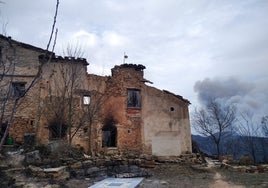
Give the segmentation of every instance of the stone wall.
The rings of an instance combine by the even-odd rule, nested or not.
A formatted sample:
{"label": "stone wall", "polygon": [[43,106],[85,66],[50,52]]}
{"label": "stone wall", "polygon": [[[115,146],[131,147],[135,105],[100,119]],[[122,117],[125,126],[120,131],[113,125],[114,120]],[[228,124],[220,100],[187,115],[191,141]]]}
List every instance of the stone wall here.
{"label": "stone wall", "polygon": [[170,156],[174,155],[177,156],[183,153],[191,153],[191,149],[190,126],[188,108],[189,102],[186,100],[167,91],[162,91],[152,87],[144,86],[142,95],[143,99],[143,107],[142,111],[143,123],[143,134],[144,152],[150,154],[161,156]]}
{"label": "stone wall", "polygon": [[[75,133],[72,142],[74,145],[78,145],[84,148],[85,152],[92,153],[107,153],[112,152],[155,155],[156,156],[178,156],[181,154],[191,152],[191,138],[188,107],[189,102],[181,97],[166,91],[162,91],[153,87],[146,85],[147,80],[143,78],[145,69],[144,65],[125,64],[113,67],[111,76],[99,76],[87,73],[87,63],[85,59],[68,57],[58,57],[53,54],[49,63],[43,64],[42,69],[42,74],[35,84],[21,101],[14,118],[14,122],[10,131],[10,135],[18,141],[23,141],[23,135],[29,133],[35,133],[38,142],[49,143],[51,134],[49,128],[52,120],[59,118],[72,127],[70,132]],[[12,77],[12,81],[25,82],[27,88],[33,79],[41,63],[47,62],[48,57],[44,56],[46,50],[44,50],[0,36],[0,46],[2,50],[2,59],[8,62],[14,62],[16,66],[13,72],[9,72],[11,76],[4,77],[7,84]],[[106,130],[105,126],[115,127],[116,131],[114,143],[110,144],[109,147],[105,147],[103,136]],[[128,90],[135,90],[141,98],[137,106],[129,106],[128,94]],[[83,100],[84,94],[90,98],[90,104],[84,104]],[[72,101],[71,111],[68,112],[69,104],[70,98]],[[68,141],[68,134],[61,139]],[[11,108],[7,108],[7,115]],[[76,74],[72,78],[74,70]],[[71,119],[67,114],[71,114]],[[73,83],[71,79],[75,79]]]}
{"label": "stone wall", "polygon": [[[15,98],[11,96],[11,93],[7,94],[11,85],[10,83],[25,83],[26,90],[31,84],[37,72],[39,64],[38,56],[42,53],[44,53],[44,50],[12,40],[11,38],[7,38],[1,35],[0,38],[1,60],[0,73],[4,73],[4,77],[0,82],[1,94],[8,98],[8,102],[6,104],[3,99],[1,105],[1,109],[5,109],[3,123],[7,121],[15,103]],[[19,100],[18,105],[11,128],[9,134],[15,141],[22,142],[25,134],[30,133],[35,133],[36,115],[37,108],[38,90],[39,86],[37,83],[27,94],[23,99]]]}
{"label": "stone wall", "polygon": [[[112,70],[112,76],[107,81],[107,87],[105,91],[106,99],[104,105],[103,118],[112,117],[116,123],[117,131],[117,145],[116,149],[122,152],[139,153],[145,153],[150,155],[163,156],[177,156],[183,153],[191,153],[191,144],[189,114],[188,109],[189,101],[185,100],[181,96],[177,96],[167,91],[163,91],[146,85],[146,81],[143,77],[143,71],[144,67],[140,65],[123,65],[119,66],[115,66]],[[138,89],[141,93],[141,107],[137,108],[131,108],[127,107],[127,89]],[[98,145],[99,151],[107,151],[102,148],[101,139],[99,139]],[[102,127],[101,125],[98,129],[99,138],[101,138]]]}
{"label": "stone wall", "polygon": [[[133,109],[127,108],[127,89],[138,89],[140,90],[143,83],[143,71],[144,67],[139,65],[122,65],[120,66],[115,66],[112,70],[112,76],[107,80],[107,84],[105,92],[105,99],[103,111],[103,123],[107,118],[111,118],[114,120],[117,131],[117,135],[116,146],[118,151],[124,152],[141,153],[142,146],[141,135],[141,125],[142,123],[140,109]],[[99,142],[98,147],[101,151],[105,151],[108,148],[102,148],[102,144]],[[99,132],[99,137],[101,137],[102,131],[100,126]]]}

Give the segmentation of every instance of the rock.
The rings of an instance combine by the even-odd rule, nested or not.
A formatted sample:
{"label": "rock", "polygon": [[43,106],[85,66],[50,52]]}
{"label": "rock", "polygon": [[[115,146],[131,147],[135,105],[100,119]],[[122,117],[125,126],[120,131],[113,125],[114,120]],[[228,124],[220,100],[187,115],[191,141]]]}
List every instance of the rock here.
{"label": "rock", "polygon": [[45,177],[45,173],[44,173],[42,168],[30,165],[29,164],[28,168],[32,174],[33,176],[40,177]]}
{"label": "rock", "polygon": [[78,169],[87,168],[93,165],[93,161],[91,160],[87,160],[83,161],[79,161],[72,164],[69,166],[73,169]]}
{"label": "rock", "polygon": [[136,155],[132,153],[128,153],[127,156],[128,159],[134,159],[138,157]]}
{"label": "rock", "polygon": [[39,150],[36,150],[25,154],[25,162],[29,164],[34,164],[39,163],[41,162],[41,158],[39,152]]}
{"label": "rock", "polygon": [[139,166],[140,164],[141,166],[142,160],[140,159],[135,159],[134,161],[135,163],[134,164]]}
{"label": "rock", "polygon": [[231,155],[223,155],[221,156],[220,157],[220,161],[223,161],[221,162],[225,161],[225,163],[228,163],[233,161],[233,156]]}
{"label": "rock", "polygon": [[83,165],[82,162],[77,162],[73,164],[70,166],[72,169],[77,169],[82,168]]}
{"label": "rock", "polygon": [[93,164],[93,161],[91,160],[85,160],[84,162],[83,160],[83,165],[87,167]]}
{"label": "rock", "polygon": [[14,151],[8,151],[7,154],[11,156],[13,155],[17,155],[22,153],[24,150],[22,149]]}
{"label": "rock", "polygon": [[152,155],[142,154],[141,153],[140,158],[143,159],[148,160],[152,160]]}
{"label": "rock", "polygon": [[103,168],[94,167],[90,167],[92,168],[87,169],[85,175],[87,176],[85,177],[94,178],[103,178],[107,177],[107,172],[108,174],[107,168],[101,167]]}
{"label": "rock", "polygon": [[28,167],[32,173],[32,175],[37,177],[44,178],[52,178],[56,180],[64,180],[70,177],[69,172],[66,171],[66,166],[63,166],[55,168],[49,168],[43,169],[39,167],[31,166],[31,165]]}
{"label": "rock", "polygon": [[14,167],[18,167],[23,166],[22,164],[25,159],[25,156],[22,154],[15,152],[13,154],[9,154],[8,158],[5,159],[5,163],[10,166]]}
{"label": "rock", "polygon": [[50,185],[50,184],[47,185],[43,187],[46,188],[59,188],[61,186],[54,184]]}
{"label": "rock", "polygon": [[10,167],[6,164],[0,164],[0,171],[3,170],[5,170],[9,168]]}
{"label": "rock", "polygon": [[130,178],[137,177],[136,174],[132,173],[123,173],[119,174],[116,174],[115,177],[118,178]]}
{"label": "rock", "polygon": [[126,160],[120,161],[123,165],[128,165],[128,163],[127,158]]}
{"label": "rock", "polygon": [[242,156],[239,160],[239,164],[242,165],[253,165],[254,163],[253,158],[249,156]]}
{"label": "rock", "polygon": [[262,167],[264,168],[264,172],[267,172],[268,170],[268,164],[263,164]]}
{"label": "rock", "polygon": [[23,185],[23,188],[38,188],[38,186],[32,183],[28,183],[28,184]]}
{"label": "rock", "polygon": [[160,181],[160,184],[164,185],[168,185],[169,183],[165,181],[161,180],[163,181]]}
{"label": "rock", "polygon": [[69,178],[69,174],[66,170],[66,166],[60,166],[62,167],[52,168],[48,168],[43,170],[46,175],[46,177],[52,177],[57,180],[61,180]]}
{"label": "rock", "polygon": [[84,153],[83,155],[85,159],[91,159],[93,157]]}
{"label": "rock", "polygon": [[155,168],[156,165],[154,160],[149,160],[151,161],[145,160],[144,160],[140,166],[144,168]]}
{"label": "rock", "polygon": [[104,166],[106,162],[106,160],[104,159],[96,159],[95,163],[96,161],[96,166]]}
{"label": "rock", "polygon": [[96,167],[90,167],[92,168],[88,168],[86,172],[87,175],[90,175],[98,172],[99,170],[100,172],[100,168]]}
{"label": "rock", "polygon": [[259,173],[264,173],[264,167],[262,165],[259,165],[258,164],[257,169]]}

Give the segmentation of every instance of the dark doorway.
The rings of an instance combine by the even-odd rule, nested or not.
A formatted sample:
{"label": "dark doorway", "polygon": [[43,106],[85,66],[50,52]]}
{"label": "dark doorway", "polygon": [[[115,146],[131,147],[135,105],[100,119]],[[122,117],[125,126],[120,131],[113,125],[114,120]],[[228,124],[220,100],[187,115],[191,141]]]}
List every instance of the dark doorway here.
{"label": "dark doorway", "polygon": [[103,126],[102,131],[102,147],[115,147],[117,146],[116,142],[117,138],[117,130],[116,126],[112,123],[111,122],[107,123]]}

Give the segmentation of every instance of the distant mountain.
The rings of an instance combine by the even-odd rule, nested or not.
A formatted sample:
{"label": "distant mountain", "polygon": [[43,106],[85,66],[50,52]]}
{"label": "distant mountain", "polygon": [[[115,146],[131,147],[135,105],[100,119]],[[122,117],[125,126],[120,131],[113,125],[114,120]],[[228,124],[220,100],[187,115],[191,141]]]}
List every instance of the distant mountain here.
{"label": "distant mountain", "polygon": [[[253,137],[241,136],[237,134],[229,133],[228,133],[223,136],[220,146],[221,148],[221,154],[224,155],[231,155],[235,158],[233,159],[238,159],[242,156],[248,155],[252,157],[255,156],[256,162],[268,162],[268,138],[260,137]],[[217,155],[217,151],[216,146],[214,142],[211,138],[212,137],[206,137],[198,135],[192,135],[192,140],[194,140],[197,144],[198,145],[200,150],[208,155],[212,156]]]}

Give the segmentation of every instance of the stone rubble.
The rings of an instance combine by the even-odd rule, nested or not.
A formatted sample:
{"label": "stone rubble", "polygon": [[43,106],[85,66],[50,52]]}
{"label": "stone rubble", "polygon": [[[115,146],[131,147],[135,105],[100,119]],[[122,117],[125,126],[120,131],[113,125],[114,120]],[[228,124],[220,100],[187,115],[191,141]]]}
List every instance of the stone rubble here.
{"label": "stone rubble", "polygon": [[[22,159],[17,163],[12,166],[12,162],[0,164],[0,170],[9,176],[13,174],[25,174],[34,181],[36,180],[48,183],[44,187],[57,187],[61,182],[65,182],[70,179],[88,179],[91,181],[97,182],[105,178],[111,177],[120,178],[149,177],[153,175],[150,170],[150,168],[154,168],[159,165],[172,164],[188,164],[193,167],[203,165],[202,160],[197,154],[187,154],[176,157],[157,157],[149,155],[130,155],[130,156],[118,154],[108,156],[104,155],[98,155],[95,157],[90,156],[79,158],[66,157],[62,156],[58,158],[59,166],[48,165],[52,162],[49,158],[43,159],[38,150],[37,150],[23,154],[18,153],[10,154],[9,158],[13,160]],[[231,164],[226,158],[221,162],[207,158],[206,157],[207,162],[204,168],[211,168],[218,167],[225,168],[229,170],[250,173],[262,173],[268,171],[268,165],[251,166],[240,166]],[[8,180],[11,184],[13,182],[16,186],[28,187],[35,187],[35,185],[23,179],[22,177],[17,176]],[[163,181],[156,181],[158,182],[153,182],[155,185],[168,186],[170,183]]]}
{"label": "stone rubble", "polygon": [[[28,177],[42,181],[48,182],[48,184],[55,185],[70,179],[83,179],[88,178],[91,180],[99,181],[108,177],[124,178],[143,177],[148,177],[153,176],[149,169],[155,167],[160,164],[176,163],[179,164],[187,163],[192,164],[200,164],[201,160],[194,154],[188,154],[177,157],[156,157],[149,155],[128,155],[118,154],[107,156],[103,155],[99,155],[96,157],[89,156],[75,159],[62,156],[56,159],[60,162],[58,167],[52,165],[52,161],[48,158],[41,158],[39,150],[35,150],[24,154],[19,153],[15,153],[9,156],[11,159],[22,158],[16,166],[12,166],[12,164],[5,165],[1,165],[1,170],[9,175],[18,173],[21,174],[27,174]],[[34,187],[34,185],[30,185],[27,181],[24,182],[23,178],[18,176],[14,180],[15,185],[23,185],[27,187]],[[158,182],[158,184],[167,185],[167,182]],[[54,186],[46,185],[46,187],[52,187]]]}

